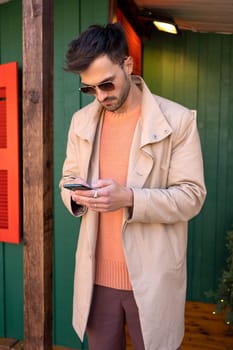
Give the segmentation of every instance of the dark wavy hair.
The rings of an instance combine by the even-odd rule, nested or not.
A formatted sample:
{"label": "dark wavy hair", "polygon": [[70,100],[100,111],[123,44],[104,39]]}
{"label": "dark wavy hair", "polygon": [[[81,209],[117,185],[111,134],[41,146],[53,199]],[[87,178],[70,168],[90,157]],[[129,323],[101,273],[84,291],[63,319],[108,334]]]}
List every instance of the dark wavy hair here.
{"label": "dark wavy hair", "polygon": [[87,69],[92,62],[98,57],[105,55],[109,57],[113,63],[121,65],[126,57],[128,56],[128,46],[125,34],[123,29],[120,23],[115,23],[113,24],[108,24],[105,26],[97,25],[97,24],[89,26],[85,31],[81,33],[79,37],[70,42],[66,55],[66,65],[65,70],[70,71],[74,73],[79,73]]}

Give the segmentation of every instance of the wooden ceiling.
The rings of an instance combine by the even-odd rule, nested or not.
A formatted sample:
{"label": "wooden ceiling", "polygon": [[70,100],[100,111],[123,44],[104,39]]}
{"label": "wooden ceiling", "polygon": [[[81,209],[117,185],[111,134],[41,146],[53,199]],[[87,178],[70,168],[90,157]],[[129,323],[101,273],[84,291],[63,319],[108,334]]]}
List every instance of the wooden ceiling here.
{"label": "wooden ceiling", "polygon": [[233,0],[135,0],[133,1],[137,8],[139,13],[148,14],[149,12],[154,16],[157,14],[172,17],[180,30],[188,30],[196,32],[208,32],[229,34],[233,34]]}
{"label": "wooden ceiling", "polygon": [[[139,17],[146,17],[159,15],[161,16],[172,17],[180,30],[188,30],[196,32],[208,32],[229,34],[233,34],[233,0],[121,0],[123,1],[117,0],[124,8],[128,7],[128,12],[132,12],[134,18],[136,14]],[[0,0],[0,4],[8,2],[11,0]],[[133,7],[133,11],[129,8]]]}

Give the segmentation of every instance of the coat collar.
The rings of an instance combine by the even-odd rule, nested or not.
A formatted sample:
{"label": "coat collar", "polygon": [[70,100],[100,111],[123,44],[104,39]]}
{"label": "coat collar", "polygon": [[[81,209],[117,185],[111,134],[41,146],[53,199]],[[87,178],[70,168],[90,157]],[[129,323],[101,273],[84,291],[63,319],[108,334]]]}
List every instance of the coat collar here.
{"label": "coat collar", "polygon": [[74,130],[75,134],[84,140],[86,140],[90,142],[91,143],[95,142],[94,141],[95,136],[97,127],[101,117],[103,110],[103,108],[96,99],[95,100],[77,112],[75,113],[74,118],[75,118],[74,125]]}
{"label": "coat collar", "polygon": [[[157,99],[155,95],[152,94],[145,83],[141,77],[137,76],[132,76],[132,79],[137,86],[142,90],[142,102],[141,117],[139,122],[142,130],[141,137],[140,147],[143,147],[149,144],[160,141],[172,133],[172,129],[160,107],[160,104]],[[95,137],[96,129],[103,111],[103,108],[96,99],[76,113],[77,119],[74,125],[74,131],[77,135],[83,139],[93,143]]]}
{"label": "coat collar", "polygon": [[160,107],[160,104],[156,96],[151,93],[147,86],[144,82],[143,79],[135,75],[133,78],[135,82],[142,90],[143,95],[142,96],[142,102],[141,117],[140,121],[142,130],[141,135],[141,142],[140,146],[143,147],[149,144],[161,141],[163,139],[172,133],[172,129],[167,120],[165,115]]}

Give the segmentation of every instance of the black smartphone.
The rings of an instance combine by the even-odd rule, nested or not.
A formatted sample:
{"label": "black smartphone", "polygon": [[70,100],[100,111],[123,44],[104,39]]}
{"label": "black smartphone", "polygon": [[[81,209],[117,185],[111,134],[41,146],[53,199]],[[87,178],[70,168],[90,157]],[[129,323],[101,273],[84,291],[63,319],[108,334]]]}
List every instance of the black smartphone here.
{"label": "black smartphone", "polygon": [[73,191],[80,190],[91,190],[92,188],[88,186],[81,184],[67,183],[62,186],[65,188]]}

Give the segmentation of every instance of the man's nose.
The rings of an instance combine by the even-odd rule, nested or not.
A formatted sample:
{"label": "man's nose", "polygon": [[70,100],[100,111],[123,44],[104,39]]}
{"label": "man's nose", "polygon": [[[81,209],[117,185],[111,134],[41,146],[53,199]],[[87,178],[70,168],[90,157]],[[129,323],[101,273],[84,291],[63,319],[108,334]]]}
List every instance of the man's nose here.
{"label": "man's nose", "polygon": [[96,97],[99,102],[103,102],[108,95],[108,94],[107,92],[102,90],[97,87],[96,88],[96,94],[95,92]]}

